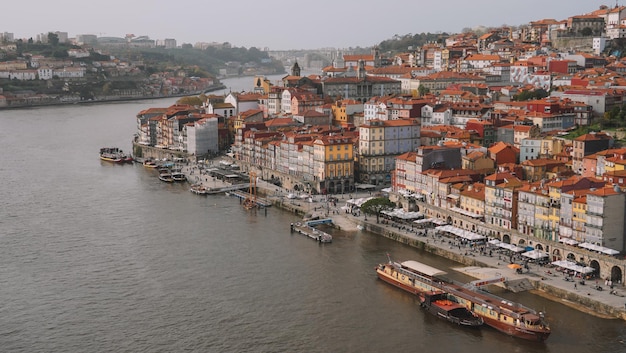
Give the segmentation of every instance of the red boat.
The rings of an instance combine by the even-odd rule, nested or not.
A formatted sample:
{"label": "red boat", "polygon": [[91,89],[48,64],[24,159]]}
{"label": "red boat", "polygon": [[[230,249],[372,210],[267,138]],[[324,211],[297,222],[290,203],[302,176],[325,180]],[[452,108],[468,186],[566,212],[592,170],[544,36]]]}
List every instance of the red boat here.
{"label": "red boat", "polygon": [[401,289],[419,296],[421,302],[425,302],[428,296],[439,293],[445,293],[447,298],[465,307],[470,311],[478,316],[488,325],[508,335],[534,341],[545,341],[549,336],[551,331],[544,319],[543,314],[525,307],[518,303],[514,303],[480,289],[480,285],[492,283],[488,281],[475,281],[473,287],[441,278],[445,272],[416,261],[406,261],[401,263],[390,261],[386,264],[381,264],[376,267],[378,278]]}

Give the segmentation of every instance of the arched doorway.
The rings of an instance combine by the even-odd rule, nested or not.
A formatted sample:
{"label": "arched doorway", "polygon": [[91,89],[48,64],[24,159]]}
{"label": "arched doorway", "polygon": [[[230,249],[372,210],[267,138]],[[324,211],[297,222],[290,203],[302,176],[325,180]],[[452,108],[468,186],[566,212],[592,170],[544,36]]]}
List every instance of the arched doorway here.
{"label": "arched doorway", "polygon": [[509,244],[511,244],[511,239],[509,234],[504,234],[502,238],[502,242]]}
{"label": "arched doorway", "polygon": [[568,253],[566,259],[573,262],[576,262],[576,258],[575,254],[571,253]]}
{"label": "arched doorway", "polygon": [[448,216],[447,219],[446,218],[448,224],[452,224],[452,220],[451,216]]}
{"label": "arched doorway", "polygon": [[552,253],[552,261],[558,261],[562,259],[561,254],[559,249],[554,249]]}
{"label": "arched doorway", "polygon": [[536,244],[535,249],[540,250],[544,251],[543,250],[543,246],[540,244]]}
{"label": "arched doorway", "polygon": [[623,274],[621,268],[617,266],[613,266],[611,269],[610,277],[611,281],[613,281],[614,284],[621,284],[622,282]]}
{"label": "arched doorway", "polygon": [[599,277],[601,272],[601,268],[600,263],[596,260],[591,260],[589,264],[590,267],[594,268],[594,272],[592,273],[595,277]]}

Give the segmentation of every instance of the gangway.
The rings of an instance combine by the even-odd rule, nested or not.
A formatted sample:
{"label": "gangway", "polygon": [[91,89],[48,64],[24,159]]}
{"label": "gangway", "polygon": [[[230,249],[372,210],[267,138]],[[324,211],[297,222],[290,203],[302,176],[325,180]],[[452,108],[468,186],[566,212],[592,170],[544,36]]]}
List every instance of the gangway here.
{"label": "gangway", "polygon": [[323,219],[318,219],[306,221],[305,224],[308,226],[313,226],[321,224],[326,224],[333,223],[333,222],[331,218],[325,218]]}
{"label": "gangway", "polygon": [[487,285],[491,284],[500,283],[506,281],[506,278],[502,276],[498,275],[496,277],[484,279],[480,279],[472,281],[466,284],[465,286],[469,288],[478,288]]}

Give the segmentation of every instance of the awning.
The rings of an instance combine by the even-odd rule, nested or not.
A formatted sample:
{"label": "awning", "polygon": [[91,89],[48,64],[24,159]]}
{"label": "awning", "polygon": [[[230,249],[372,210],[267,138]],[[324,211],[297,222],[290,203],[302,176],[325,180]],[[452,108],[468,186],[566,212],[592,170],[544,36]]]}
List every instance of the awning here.
{"label": "awning", "polygon": [[421,219],[413,221],[413,223],[419,224],[428,223],[433,223],[434,218],[423,218],[425,219]]}
{"label": "awning", "polygon": [[525,251],[525,249],[521,247],[514,245],[502,242],[497,245],[500,247],[509,250],[516,253]]}
{"label": "awning", "polygon": [[450,225],[442,225],[444,226],[439,226],[435,228],[436,230],[450,233],[462,238],[473,241],[485,239],[485,236],[466,230]]}
{"label": "awning", "polygon": [[606,254],[612,255],[616,255],[619,254],[619,251],[609,248],[590,243],[582,243],[578,244],[578,246],[589,250],[600,252]]}
{"label": "awning", "polygon": [[551,263],[553,265],[575,271],[583,274],[590,273],[594,272],[596,270],[592,267],[586,266],[587,267],[580,266],[573,262],[564,260],[559,260]]}
{"label": "awning", "polygon": [[459,199],[460,196],[455,194],[449,194],[448,193],[447,198],[458,199]]}
{"label": "awning", "polygon": [[452,211],[462,214],[469,217],[475,218],[479,218],[483,217],[483,215],[474,213],[471,212],[458,207],[450,207],[449,209]]}
{"label": "awning", "polygon": [[395,209],[392,211],[381,211],[381,213],[391,217],[394,217],[406,220],[413,219],[417,219],[424,218],[424,214],[423,214],[419,212],[409,212],[402,210],[404,209],[398,208],[400,209]]}
{"label": "awning", "polygon": [[570,245],[575,245],[579,243],[575,240],[570,238],[565,237],[561,237],[559,240],[559,242]]}
{"label": "awning", "polygon": [[531,259],[535,259],[547,258],[548,256],[548,254],[540,250],[530,250],[532,251],[528,251],[521,254],[523,256]]}

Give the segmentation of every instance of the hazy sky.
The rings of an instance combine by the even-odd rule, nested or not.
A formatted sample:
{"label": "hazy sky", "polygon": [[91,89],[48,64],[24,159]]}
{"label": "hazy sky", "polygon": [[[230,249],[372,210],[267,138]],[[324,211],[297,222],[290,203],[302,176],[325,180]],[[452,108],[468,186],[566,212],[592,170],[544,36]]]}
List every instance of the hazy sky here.
{"label": "hazy sky", "polygon": [[33,0],[26,3],[6,0],[1,7],[0,32],[14,33],[17,38],[27,38],[52,31],[68,32],[70,38],[80,34],[121,37],[127,34],[146,35],[153,39],[175,38],[179,44],[201,42],[228,42],[237,47],[268,47],[272,50],[291,49],[311,49],[325,47],[367,47],[398,35],[441,31],[451,33],[461,32],[463,28],[480,26],[519,25],[546,18],[561,20],[598,9],[600,5],[615,6],[615,2],[600,0],[458,0],[436,1],[414,0],[405,1],[389,0],[384,1],[362,0],[355,1],[333,0],[284,1],[274,0],[205,1],[189,0],[113,0],[99,1],[57,0],[53,1]]}

